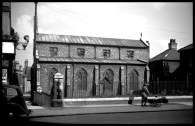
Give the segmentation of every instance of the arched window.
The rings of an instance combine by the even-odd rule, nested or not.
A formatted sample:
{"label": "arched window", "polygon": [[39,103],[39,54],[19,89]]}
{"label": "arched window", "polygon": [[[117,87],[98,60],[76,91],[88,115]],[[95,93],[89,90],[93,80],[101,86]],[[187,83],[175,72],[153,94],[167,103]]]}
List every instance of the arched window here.
{"label": "arched window", "polygon": [[87,74],[86,70],[82,68],[83,69],[80,69],[77,73],[77,90],[87,90]]}
{"label": "arched window", "polygon": [[139,76],[137,71],[135,70],[134,70],[130,73],[129,77],[130,75],[130,90],[138,90],[138,76]]}
{"label": "arched window", "polygon": [[109,69],[105,71],[103,75],[104,77],[104,90],[112,90],[113,84],[114,74],[112,70]]}

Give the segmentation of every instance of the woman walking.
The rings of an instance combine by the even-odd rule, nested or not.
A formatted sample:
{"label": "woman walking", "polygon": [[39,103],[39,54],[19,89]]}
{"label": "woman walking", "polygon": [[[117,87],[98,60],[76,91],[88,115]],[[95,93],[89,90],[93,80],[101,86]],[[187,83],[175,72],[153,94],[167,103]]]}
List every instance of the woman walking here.
{"label": "woman walking", "polygon": [[148,99],[147,96],[148,95],[150,94],[147,87],[148,84],[144,83],[144,84],[141,91],[141,96],[142,98],[141,102],[141,106],[148,106],[146,104]]}

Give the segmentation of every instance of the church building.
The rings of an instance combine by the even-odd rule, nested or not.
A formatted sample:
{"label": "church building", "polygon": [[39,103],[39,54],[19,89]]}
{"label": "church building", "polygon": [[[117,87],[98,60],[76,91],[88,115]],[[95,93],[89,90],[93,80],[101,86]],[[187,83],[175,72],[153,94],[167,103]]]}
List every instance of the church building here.
{"label": "church building", "polygon": [[36,39],[37,69],[37,84],[43,93],[51,96],[54,85],[54,76],[57,72],[63,75],[63,91],[62,95],[64,99],[68,98],[72,98],[107,97],[128,96],[134,92],[139,91],[144,83],[149,81],[149,70],[147,65],[149,58],[149,43],[141,40],[122,39],[114,38],[91,37],[87,36],[60,35],[54,34],[45,34],[37,33]]}

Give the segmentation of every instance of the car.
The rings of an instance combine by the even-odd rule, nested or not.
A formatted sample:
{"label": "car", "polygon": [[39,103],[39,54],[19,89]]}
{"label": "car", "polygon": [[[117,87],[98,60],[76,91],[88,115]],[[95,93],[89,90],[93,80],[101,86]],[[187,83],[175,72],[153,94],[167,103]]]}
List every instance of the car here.
{"label": "car", "polygon": [[28,109],[26,104],[21,90],[19,86],[15,85],[10,85],[2,84],[2,90],[1,88],[2,94],[0,100],[0,112],[1,110],[0,114],[3,116],[8,116],[12,115],[12,116],[29,115],[32,111],[29,109]]}

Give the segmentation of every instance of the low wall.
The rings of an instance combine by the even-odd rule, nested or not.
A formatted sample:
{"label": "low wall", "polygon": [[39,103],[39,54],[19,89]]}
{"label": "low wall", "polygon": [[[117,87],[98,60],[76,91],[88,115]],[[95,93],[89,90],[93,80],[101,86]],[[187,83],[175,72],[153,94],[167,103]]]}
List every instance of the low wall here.
{"label": "low wall", "polygon": [[40,106],[51,106],[51,99],[49,95],[43,92],[39,93],[40,92],[34,92],[34,98],[33,103],[34,103]]}
{"label": "low wall", "polygon": [[87,98],[71,99],[63,99],[64,106],[84,105],[94,105],[109,104],[132,104],[132,99],[130,99],[127,97],[121,98],[117,98],[118,97],[114,98]]}
{"label": "low wall", "polygon": [[[165,96],[168,101],[168,103],[177,102],[193,102],[193,96]],[[133,97],[132,104],[140,104],[141,102],[141,97]],[[149,99],[153,99],[155,97],[148,97]]]}

